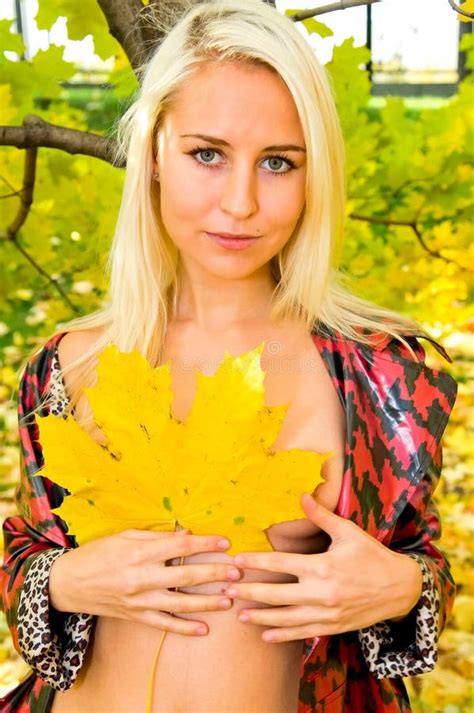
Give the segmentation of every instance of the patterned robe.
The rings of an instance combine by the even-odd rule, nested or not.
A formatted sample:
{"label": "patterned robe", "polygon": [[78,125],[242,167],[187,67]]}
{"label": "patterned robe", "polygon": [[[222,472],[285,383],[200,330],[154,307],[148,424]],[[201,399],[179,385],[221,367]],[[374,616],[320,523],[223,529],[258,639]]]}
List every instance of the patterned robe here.
{"label": "patterned robe", "polygon": [[[398,340],[387,337],[376,345],[364,345],[323,326],[311,334],[346,413],[345,463],[342,488],[335,513],[351,520],[392,550],[415,558],[423,574],[422,596],[409,614],[398,622],[379,622],[363,629],[305,640],[301,663],[298,713],[410,713],[411,709],[403,678],[432,670],[436,664],[438,640],[454,602],[456,588],[447,557],[432,544],[442,535],[439,514],[432,498],[441,474],[442,458],[440,442],[456,397],[457,384],[449,374],[426,366],[423,348],[416,337],[406,337],[419,359],[418,363]],[[46,478],[31,478],[44,463],[34,415],[19,426],[21,478],[15,494],[18,513],[3,522],[5,553],[0,575],[2,602],[15,647],[33,671],[0,701],[1,713],[43,713],[50,712],[55,691],[71,688],[82,665],[96,617],[90,614],[58,612],[48,602],[48,572],[55,559],[77,544],[60,518],[50,510],[60,505],[66,492]],[[29,361],[21,377],[18,398],[18,415],[20,420],[48,394],[53,397],[49,406],[43,406],[39,415],[60,414],[68,401],[59,370],[57,345],[65,332],[55,334]],[[433,342],[444,357],[451,361],[442,347]]]}

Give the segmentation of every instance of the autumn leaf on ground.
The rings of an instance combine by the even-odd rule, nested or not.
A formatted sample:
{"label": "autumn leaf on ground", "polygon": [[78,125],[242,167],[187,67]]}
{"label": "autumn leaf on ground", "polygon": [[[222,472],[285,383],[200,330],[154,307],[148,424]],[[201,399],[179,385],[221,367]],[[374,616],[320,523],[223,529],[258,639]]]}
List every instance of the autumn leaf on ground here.
{"label": "autumn leaf on ground", "polygon": [[321,465],[330,455],[299,449],[276,451],[271,449],[283,422],[289,403],[268,408],[264,403],[264,372],[259,365],[263,343],[254,350],[236,357],[227,352],[214,375],[208,376],[197,370],[197,393],[185,423],[173,418],[170,361],[154,369],[136,348],[133,352],[119,352],[115,345],[108,346],[99,355],[96,386],[83,388],[93,410],[95,422],[107,439],[106,446],[99,444],[70,417],[64,418],[51,414],[37,420],[45,464],[36,477],[44,476],[71,492],[54,511],[63,519],[79,544],[131,528],[172,531],[179,527],[189,528],[193,534],[220,534],[230,538],[233,547],[227,552],[272,550],[271,545],[263,530],[276,523],[305,517],[299,501],[303,491],[312,492],[322,480]]}

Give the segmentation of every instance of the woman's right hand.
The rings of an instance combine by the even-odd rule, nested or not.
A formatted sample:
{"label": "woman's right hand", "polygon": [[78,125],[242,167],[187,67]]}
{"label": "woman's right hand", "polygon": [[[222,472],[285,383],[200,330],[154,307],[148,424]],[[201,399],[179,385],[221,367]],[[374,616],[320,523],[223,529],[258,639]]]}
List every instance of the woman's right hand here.
{"label": "woman's right hand", "polygon": [[[166,561],[203,552],[223,552],[230,547],[230,543],[223,547],[217,545],[222,536],[192,535],[186,531],[164,532],[130,529],[119,533],[94,540],[66,552],[55,560],[50,570],[49,583],[50,604],[58,611],[83,613],[127,619],[183,635],[199,635],[198,627],[203,627],[206,634],[208,629],[205,622],[176,617],[172,613],[224,610],[231,609],[232,599],[221,595],[184,593],[169,591],[171,589],[215,581],[238,581],[242,572],[231,564],[215,562],[172,566],[166,566]],[[226,606],[219,606],[223,600],[228,602]],[[234,572],[235,576],[229,576],[229,572]]]}

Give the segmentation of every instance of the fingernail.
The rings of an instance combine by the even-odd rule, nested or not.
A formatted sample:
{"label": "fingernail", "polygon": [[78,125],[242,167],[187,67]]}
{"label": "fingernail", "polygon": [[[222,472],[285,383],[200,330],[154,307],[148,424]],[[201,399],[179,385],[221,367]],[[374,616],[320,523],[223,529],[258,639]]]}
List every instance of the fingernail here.
{"label": "fingernail", "polygon": [[229,548],[231,544],[229,540],[227,539],[222,539],[217,542],[218,549],[225,549]]}
{"label": "fingernail", "polygon": [[240,579],[240,575],[241,577],[239,570],[234,570],[228,570],[226,576],[227,579],[236,580]]}
{"label": "fingernail", "polygon": [[204,635],[207,634],[207,628],[203,626],[201,626],[196,629],[196,633],[200,635]]}
{"label": "fingernail", "polygon": [[226,590],[226,594],[229,596],[235,596],[238,594],[238,590],[236,588],[232,587],[231,587]]}
{"label": "fingernail", "polygon": [[232,601],[229,599],[221,599],[223,600],[219,600],[218,604],[220,608],[226,609],[230,607],[232,605]]}

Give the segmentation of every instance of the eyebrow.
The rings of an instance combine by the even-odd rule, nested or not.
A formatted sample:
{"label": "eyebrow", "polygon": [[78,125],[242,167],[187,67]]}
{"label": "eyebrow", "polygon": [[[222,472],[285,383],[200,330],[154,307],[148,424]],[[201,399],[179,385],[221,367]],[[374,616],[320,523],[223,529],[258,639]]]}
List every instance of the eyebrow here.
{"label": "eyebrow", "polygon": [[[181,136],[182,138],[187,137],[199,138],[200,139],[216,145],[219,145],[227,147],[232,148],[230,144],[226,141],[217,137],[213,137],[208,135],[202,134],[185,134]],[[298,145],[290,144],[282,144],[280,145],[273,145],[265,147],[262,151],[296,151],[306,153],[306,149]]]}

